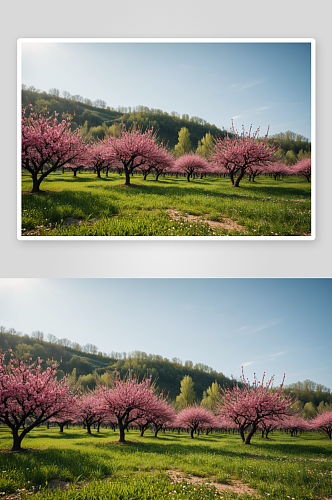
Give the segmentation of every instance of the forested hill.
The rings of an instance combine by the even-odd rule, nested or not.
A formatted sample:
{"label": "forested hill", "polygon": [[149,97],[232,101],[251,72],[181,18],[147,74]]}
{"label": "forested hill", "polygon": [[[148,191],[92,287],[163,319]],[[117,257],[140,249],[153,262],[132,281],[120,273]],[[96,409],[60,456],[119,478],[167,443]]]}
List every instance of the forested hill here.
{"label": "forested hill", "polygon": [[[95,385],[95,376],[100,377],[107,371],[113,373],[116,369],[123,377],[130,369],[141,378],[146,375],[150,375],[157,380],[157,384],[173,401],[180,392],[180,383],[185,375],[189,375],[193,381],[197,400],[201,401],[204,391],[216,381],[222,386],[232,385],[231,379],[207,366],[202,364],[193,365],[191,361],[183,362],[177,358],[170,360],[158,355],[147,354],[139,351],[128,353],[113,352],[109,353],[99,352],[97,346],[90,343],[82,346],[65,338],[59,339],[51,334],[46,335],[38,330],[28,335],[17,332],[12,328],[8,329],[0,326],[0,348],[4,352],[11,348],[16,358],[29,357],[34,361],[39,357],[44,360],[43,365],[44,369],[53,360],[61,362],[57,373],[60,378],[66,374],[79,381],[83,389],[87,387],[93,389]],[[326,387],[308,380],[286,386],[286,392],[290,391],[299,398],[300,407],[311,402],[316,408],[322,402],[332,404],[332,392]]]}
{"label": "forested hill", "polygon": [[183,126],[189,129],[192,146],[195,150],[200,140],[209,132],[214,136],[221,136],[225,133],[215,126],[198,117],[189,117],[189,115],[180,115],[175,112],[168,113],[158,109],[150,109],[144,106],[130,107],[120,107],[116,109],[106,106],[105,102],[99,99],[95,103],[78,95],[72,96],[68,93],[64,93],[68,98],[60,97],[59,89],[51,89],[49,93],[24,89],[22,89],[22,103],[25,108],[31,103],[35,111],[43,113],[47,109],[51,115],[55,111],[61,115],[67,113],[73,116],[72,128],[86,125],[90,130],[93,126],[93,137],[104,138],[103,125],[110,126],[123,123],[128,127],[134,122],[144,129],[153,127],[157,132],[158,137],[168,144],[172,149],[178,141],[178,133]]}
{"label": "forested hill", "polygon": [[[119,107],[115,109],[106,105],[105,101],[98,99],[94,102],[79,95],[71,95],[67,92],[62,92],[62,98],[58,89],[50,89],[48,93],[37,90],[33,87],[26,88],[23,84],[22,95],[22,103],[25,108],[31,103],[35,111],[43,113],[48,110],[50,114],[57,112],[61,117],[67,113],[73,117],[72,124],[73,130],[80,126],[90,131],[91,139],[104,138],[105,128],[115,124],[119,125],[123,122],[127,128],[134,122],[144,129],[153,127],[157,132],[158,138],[164,141],[172,150],[178,142],[178,133],[184,126],[189,130],[192,149],[196,150],[199,142],[209,131],[215,138],[224,136],[224,131],[217,127],[196,116],[190,117],[186,113],[181,116],[175,111],[168,113],[159,109],[150,109],[146,106],[126,107]],[[269,137],[271,142],[275,141],[281,148],[278,154],[285,158],[285,164],[295,164],[298,158],[311,151],[311,144],[305,137],[290,131],[286,131]],[[225,128],[230,128],[231,123],[226,123]]]}
{"label": "forested hill", "polygon": [[73,374],[80,382],[83,388],[89,387],[93,388],[95,384],[95,372],[99,376],[103,375],[106,371],[113,372],[117,370],[123,377],[130,369],[141,378],[150,375],[157,380],[157,386],[170,396],[173,401],[180,392],[180,383],[184,376],[188,375],[193,379],[196,396],[198,400],[202,400],[203,392],[216,380],[221,386],[232,384],[231,380],[206,365],[200,364],[193,365],[189,360],[183,363],[177,358],[170,360],[158,355],[147,354],[138,350],[131,353],[122,353],[112,352],[108,354],[100,352],[95,345],[91,344],[81,346],[66,339],[58,339],[53,335],[45,335],[39,331],[34,332],[30,335],[21,334],[13,329],[0,328],[0,347],[3,352],[11,348],[16,359],[22,356],[26,358],[31,357],[34,362],[39,357],[44,360],[42,367],[46,368],[52,359],[61,363],[57,372],[60,378],[66,374]]}

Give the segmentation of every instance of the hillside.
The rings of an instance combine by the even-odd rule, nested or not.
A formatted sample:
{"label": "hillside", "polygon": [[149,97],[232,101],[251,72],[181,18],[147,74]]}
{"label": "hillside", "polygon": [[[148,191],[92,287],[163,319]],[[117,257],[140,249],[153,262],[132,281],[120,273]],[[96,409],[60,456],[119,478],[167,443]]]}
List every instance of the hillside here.
{"label": "hillside", "polygon": [[223,135],[223,131],[215,126],[208,123],[203,119],[196,117],[189,118],[189,115],[184,115],[180,118],[179,114],[175,112],[168,113],[158,109],[150,109],[144,106],[138,106],[134,108],[119,107],[118,110],[108,107],[104,101],[98,100],[99,106],[95,106],[89,99],[82,100],[81,96],[72,96],[69,98],[64,98],[57,95],[56,89],[52,89],[55,95],[44,92],[39,92],[26,89],[22,89],[22,103],[25,108],[31,103],[35,111],[44,113],[47,109],[51,115],[55,111],[61,115],[68,112],[73,118],[72,124],[73,128],[87,124],[88,129],[95,128],[99,129],[94,131],[94,137],[98,136],[100,138],[104,137],[103,125],[110,126],[123,123],[128,127],[134,122],[144,129],[153,127],[157,132],[158,137],[168,144],[170,148],[174,148],[178,141],[178,133],[182,127],[188,128],[192,145],[195,150],[200,140],[209,132],[214,136],[219,136]]}
{"label": "hillside", "polygon": [[18,358],[22,356],[26,358],[31,357],[34,362],[39,357],[44,360],[43,365],[44,369],[53,360],[60,362],[57,376],[61,377],[67,374],[72,374],[75,368],[75,377],[79,377],[83,387],[94,388],[94,374],[103,375],[106,371],[111,372],[118,371],[123,377],[130,369],[141,378],[147,375],[152,375],[160,389],[168,393],[171,399],[175,399],[180,392],[180,383],[185,375],[189,375],[194,380],[196,396],[200,401],[205,390],[216,380],[221,385],[233,384],[230,379],[203,364],[195,364],[187,360],[184,364],[177,358],[170,360],[158,355],[147,354],[138,350],[131,353],[107,353],[98,352],[97,347],[92,344],[87,344],[83,347],[66,339],[57,339],[51,334],[47,340],[42,332],[36,331],[30,335],[20,334],[13,329],[6,330],[4,327],[0,327],[0,347],[4,352],[9,348],[13,349],[14,356]]}
{"label": "hillside", "polygon": [[[159,355],[148,354],[138,351],[127,353],[112,352],[108,354],[100,352],[96,346],[90,343],[82,346],[65,338],[59,340],[53,335],[45,335],[39,331],[33,331],[31,335],[18,333],[12,328],[0,327],[0,348],[3,352],[11,348],[16,357],[31,357],[34,362],[39,357],[44,360],[43,365],[44,369],[53,360],[60,362],[57,376],[61,377],[67,374],[74,374],[84,388],[88,387],[93,388],[95,384],[95,375],[101,376],[107,371],[111,373],[117,370],[123,377],[130,369],[141,378],[150,374],[157,383],[158,387],[168,393],[171,400],[175,400],[176,396],[180,393],[180,383],[184,376],[188,375],[193,379],[196,398],[201,401],[204,391],[216,381],[222,386],[232,385],[231,379],[203,364],[194,364],[190,361],[183,362],[177,358],[170,360]],[[292,390],[293,394],[298,396],[302,406],[310,402],[317,407],[321,401],[332,405],[332,392],[326,387],[308,380],[286,386],[286,392]]]}
{"label": "hillside", "polygon": [[[104,137],[104,127],[110,127],[115,124],[119,125],[123,122],[128,128],[134,122],[144,129],[153,127],[157,132],[158,137],[166,143],[172,150],[178,141],[178,133],[184,126],[190,131],[190,138],[193,150],[197,149],[198,143],[209,132],[215,137],[224,136],[224,131],[217,127],[196,116],[190,117],[186,113],[181,116],[175,111],[168,113],[159,109],[150,109],[146,106],[128,107],[118,107],[117,110],[106,105],[105,101],[99,99],[93,102],[78,95],[70,96],[69,92],[63,92],[66,97],[60,97],[59,89],[50,89],[49,93],[30,89],[22,88],[22,103],[25,108],[31,103],[35,111],[44,113],[47,109],[51,115],[55,111],[61,115],[68,113],[73,117],[72,128],[85,127],[89,130],[94,139]],[[284,157],[287,165],[296,162],[297,157],[311,152],[311,144],[305,137],[290,131],[270,136],[270,141],[278,143],[281,147],[279,154]],[[286,155],[291,150],[294,154]]]}

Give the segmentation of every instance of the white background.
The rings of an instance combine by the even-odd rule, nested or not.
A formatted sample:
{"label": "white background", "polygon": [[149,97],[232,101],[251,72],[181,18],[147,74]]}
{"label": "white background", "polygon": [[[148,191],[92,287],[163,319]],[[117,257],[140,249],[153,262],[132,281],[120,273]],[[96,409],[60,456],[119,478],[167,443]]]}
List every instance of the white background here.
{"label": "white background", "polygon": [[[2,116],[0,121],[1,135],[0,225],[1,242],[0,277],[182,277],[332,277],[331,232],[332,169],[330,152],[332,145],[330,121],[331,115],[331,54],[332,42],[330,26],[332,1],[328,0],[305,1],[301,0],[226,1],[166,0],[107,1],[63,0],[13,0],[2,3],[1,56],[1,76]],[[17,39],[32,37],[94,37],[107,38],[111,37],[244,38],[268,37],[273,38],[316,38],[316,69],[317,91],[316,106],[317,154],[317,213],[315,241],[150,241],[18,241],[16,237],[16,170],[16,45]],[[123,77],[131,78],[130,67]],[[298,68],[294,60],[294,72]]]}

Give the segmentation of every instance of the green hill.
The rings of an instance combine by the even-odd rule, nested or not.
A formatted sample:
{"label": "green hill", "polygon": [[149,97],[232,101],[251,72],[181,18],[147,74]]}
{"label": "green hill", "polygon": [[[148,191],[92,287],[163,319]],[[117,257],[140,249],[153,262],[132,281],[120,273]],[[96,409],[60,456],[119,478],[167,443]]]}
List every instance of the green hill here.
{"label": "green hill", "polygon": [[[95,376],[100,377],[106,372],[113,373],[118,370],[122,378],[130,370],[141,378],[152,375],[153,380],[157,380],[157,386],[174,400],[180,392],[180,383],[184,376],[188,375],[192,378],[197,399],[201,401],[204,391],[216,381],[222,386],[232,385],[232,380],[224,375],[203,364],[194,364],[190,361],[183,362],[177,358],[170,360],[159,355],[149,354],[138,351],[127,353],[112,352],[108,354],[100,352],[96,346],[89,343],[83,346],[64,338],[59,340],[53,335],[45,335],[39,331],[33,331],[31,335],[18,333],[12,328],[8,330],[4,327],[0,327],[0,348],[4,352],[11,348],[16,358],[23,356],[34,361],[39,357],[44,360],[42,365],[45,369],[52,359],[60,363],[58,373],[60,378],[66,374],[74,374],[84,388],[88,387],[93,389],[95,384]],[[317,407],[322,402],[332,405],[332,395],[329,388],[306,379],[305,381],[286,386],[286,394],[290,391],[299,397],[300,407],[310,402]]]}
{"label": "green hill", "polygon": [[74,373],[79,378],[83,388],[87,387],[94,388],[94,375],[102,376],[106,371],[111,373],[117,370],[122,377],[130,370],[141,378],[152,375],[153,380],[157,380],[157,386],[173,399],[180,393],[180,382],[186,374],[193,378],[197,398],[201,400],[205,390],[216,380],[221,385],[229,385],[233,382],[224,375],[203,364],[193,364],[190,360],[183,363],[176,358],[169,360],[160,356],[137,351],[129,353],[113,353],[108,354],[98,351],[97,347],[92,344],[81,346],[66,339],[57,339],[51,334],[48,341],[42,332],[36,331],[30,335],[20,334],[13,329],[6,330],[4,327],[0,327],[0,347],[4,353],[10,347],[17,359],[23,356],[27,358],[31,357],[34,362],[39,357],[44,360],[42,365],[45,369],[52,359],[60,363],[58,371],[58,377]]}
{"label": "green hill", "polygon": [[[171,112],[170,114],[159,109],[150,109],[144,106],[138,106],[134,108],[128,108],[120,107],[116,110],[107,106],[105,102],[100,100],[100,107],[93,105],[87,98],[84,103],[79,96],[73,96],[66,99],[57,95],[25,89],[22,89],[22,103],[25,108],[31,103],[35,111],[44,113],[47,109],[51,115],[55,111],[61,115],[68,113],[73,117],[72,127],[82,126],[87,123],[88,129],[95,128],[99,128],[94,135],[100,138],[104,137],[103,126],[111,127],[114,123],[119,125],[123,123],[128,127],[134,122],[144,129],[153,127],[157,132],[158,137],[168,144],[170,148],[174,148],[178,141],[178,133],[182,127],[188,128],[193,148],[196,149],[199,141],[209,132],[214,136],[218,136],[223,135],[223,131],[215,126],[198,117],[190,117],[183,114],[181,118],[177,112]],[[74,100],[79,97],[81,100]]]}

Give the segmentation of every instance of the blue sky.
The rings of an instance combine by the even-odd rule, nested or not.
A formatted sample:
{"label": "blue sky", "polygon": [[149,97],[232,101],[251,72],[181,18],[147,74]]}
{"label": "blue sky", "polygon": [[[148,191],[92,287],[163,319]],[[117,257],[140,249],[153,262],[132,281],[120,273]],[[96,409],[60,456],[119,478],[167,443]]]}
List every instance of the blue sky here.
{"label": "blue sky", "polygon": [[235,127],[240,131],[243,124],[247,131],[252,123],[254,130],[260,127],[260,135],[264,135],[270,125],[270,135],[290,130],[311,140],[311,43],[197,43],[22,43],[22,83],[47,91],[53,87],[94,100],[103,99],[110,107],[143,105],[152,108],[157,108],[168,112],[175,111],[181,115],[197,116],[219,127],[229,129],[233,117]]}
{"label": "blue sky", "polygon": [[308,379],[332,388],[331,354],[332,350],[331,319],[332,279],[30,279],[0,279],[0,325],[30,334],[35,329],[82,344],[89,343],[96,344],[102,352],[128,352],[137,350],[152,354],[158,354],[169,359],[176,358],[205,364],[229,376],[239,377],[243,365],[246,377],[252,380],[254,371],[260,378],[265,370],[268,377],[275,375],[275,383],[280,383],[285,372],[287,384]]}

